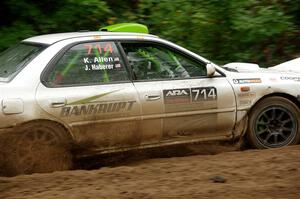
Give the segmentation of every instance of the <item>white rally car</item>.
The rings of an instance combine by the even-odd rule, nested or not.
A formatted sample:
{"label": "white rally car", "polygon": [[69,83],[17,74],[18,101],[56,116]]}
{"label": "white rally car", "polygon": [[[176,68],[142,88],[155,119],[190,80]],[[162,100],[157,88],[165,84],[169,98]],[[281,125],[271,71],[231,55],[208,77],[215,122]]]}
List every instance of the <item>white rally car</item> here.
{"label": "white rally car", "polygon": [[[292,73],[280,73],[269,70],[238,72],[231,67],[221,67],[198,55],[173,43],[147,33],[146,27],[136,24],[123,24],[106,27],[103,31],[66,33],[45,35],[29,38],[0,54],[0,159],[0,166],[13,174],[39,172],[67,169],[71,167],[72,155],[81,156],[135,149],[212,140],[232,139],[238,137],[246,138],[255,148],[271,148],[295,144],[299,142],[300,116],[300,75]],[[242,67],[250,65],[239,63],[230,65]]]}

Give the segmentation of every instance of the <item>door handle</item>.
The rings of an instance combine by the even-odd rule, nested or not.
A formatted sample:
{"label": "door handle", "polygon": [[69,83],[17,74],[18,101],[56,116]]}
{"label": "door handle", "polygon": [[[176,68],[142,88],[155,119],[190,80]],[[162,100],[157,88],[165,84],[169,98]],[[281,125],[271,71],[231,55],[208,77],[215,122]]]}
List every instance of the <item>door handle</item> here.
{"label": "door handle", "polygon": [[62,107],[66,105],[64,102],[53,102],[52,104],[51,102],[51,107],[55,108]]}
{"label": "door handle", "polygon": [[146,100],[149,101],[153,101],[158,100],[162,97],[159,95],[145,95]]}
{"label": "door handle", "polygon": [[54,108],[62,107],[66,105],[66,99],[61,99],[57,100],[53,100],[50,104],[51,107]]}

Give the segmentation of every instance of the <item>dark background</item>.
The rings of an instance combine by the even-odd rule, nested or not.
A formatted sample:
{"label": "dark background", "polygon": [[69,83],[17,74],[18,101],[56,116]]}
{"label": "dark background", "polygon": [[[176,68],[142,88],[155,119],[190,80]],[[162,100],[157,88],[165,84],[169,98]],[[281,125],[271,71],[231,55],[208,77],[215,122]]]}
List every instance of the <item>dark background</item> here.
{"label": "dark background", "polygon": [[257,63],[264,67],[272,66],[300,56],[300,0],[179,0],[63,0],[5,0],[0,2],[0,51],[25,38],[35,35],[60,32],[84,30],[97,30],[102,26],[123,22],[135,22],[142,23],[148,26],[151,33],[172,41],[189,49],[219,64],[223,64],[236,61]]}

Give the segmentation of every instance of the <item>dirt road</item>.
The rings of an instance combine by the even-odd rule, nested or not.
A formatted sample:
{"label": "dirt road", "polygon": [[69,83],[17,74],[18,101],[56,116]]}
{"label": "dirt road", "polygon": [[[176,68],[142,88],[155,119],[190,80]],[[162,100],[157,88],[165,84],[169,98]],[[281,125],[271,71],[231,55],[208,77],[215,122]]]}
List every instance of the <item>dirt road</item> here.
{"label": "dirt road", "polygon": [[256,199],[261,198],[265,199],[274,198],[300,198],[300,146],[293,146],[279,149],[238,151],[221,153],[216,155],[198,155],[183,157],[149,159],[131,162],[122,166],[110,167],[104,167],[94,170],[78,170],[52,173],[48,174],[37,174],[20,176],[8,178],[6,177],[0,177],[0,198],[74,198],[78,199],[89,198],[203,198],[218,199],[231,198]]}

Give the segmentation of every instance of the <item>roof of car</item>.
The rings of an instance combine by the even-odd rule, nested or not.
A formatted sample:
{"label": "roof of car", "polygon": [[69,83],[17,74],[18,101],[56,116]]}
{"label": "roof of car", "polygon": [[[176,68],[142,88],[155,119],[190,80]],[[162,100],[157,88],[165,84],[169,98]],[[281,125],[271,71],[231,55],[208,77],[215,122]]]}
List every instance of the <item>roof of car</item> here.
{"label": "roof of car", "polygon": [[23,40],[23,42],[27,42],[38,43],[46,44],[50,45],[59,41],[67,39],[82,37],[95,36],[95,37],[100,36],[144,36],[157,37],[157,36],[149,34],[134,33],[124,32],[113,32],[95,31],[89,31],[85,32],[79,32],[59,33],[51,34],[36,36]]}

